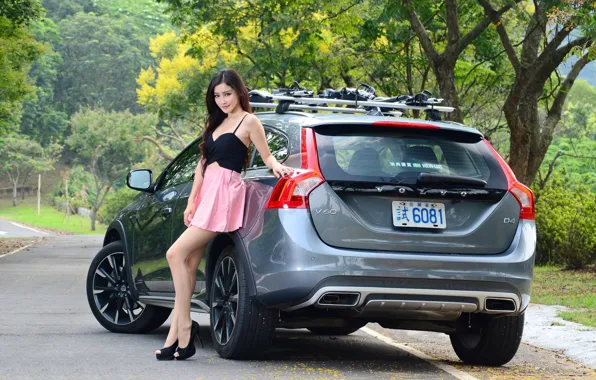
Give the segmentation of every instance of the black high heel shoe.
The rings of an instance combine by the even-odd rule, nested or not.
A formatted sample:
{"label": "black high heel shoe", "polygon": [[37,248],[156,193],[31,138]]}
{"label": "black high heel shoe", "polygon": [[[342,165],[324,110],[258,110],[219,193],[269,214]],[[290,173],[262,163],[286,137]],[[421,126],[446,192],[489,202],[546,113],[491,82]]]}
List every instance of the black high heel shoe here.
{"label": "black high heel shoe", "polygon": [[201,340],[199,333],[199,323],[193,320],[192,322],[191,335],[191,340],[193,336],[197,338],[197,339],[201,345],[202,348],[204,348],[204,346]]}
{"label": "black high heel shoe", "polygon": [[178,340],[176,340],[172,346],[166,347],[160,349],[160,353],[156,353],[156,359],[162,361],[169,360],[171,360],[175,359],[174,354],[178,345]]}
{"label": "black high heel shoe", "polygon": [[198,338],[198,339],[202,346],[203,346],[199,336],[199,324],[193,320],[192,324],[190,337],[189,342],[187,346],[183,348],[179,346],[176,350],[179,356],[174,358],[177,360],[185,360],[191,357],[196,353],[196,349],[194,345],[194,338]]}

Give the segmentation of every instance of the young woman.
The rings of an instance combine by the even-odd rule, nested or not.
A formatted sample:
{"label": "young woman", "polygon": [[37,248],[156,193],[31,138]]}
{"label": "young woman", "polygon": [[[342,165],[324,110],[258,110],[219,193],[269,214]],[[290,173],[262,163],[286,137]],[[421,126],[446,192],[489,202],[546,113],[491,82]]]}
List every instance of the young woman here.
{"label": "young woman", "polygon": [[184,360],[196,354],[193,340],[198,334],[198,324],[190,319],[190,300],[196,284],[196,271],[208,242],[220,232],[236,230],[242,226],[245,197],[245,186],[241,178],[241,171],[247,167],[249,146],[252,142],[259,152],[264,162],[273,172],[277,178],[292,173],[293,169],[280,164],[270,152],[263,127],[258,118],[251,113],[247,88],[239,75],[234,70],[222,70],[216,74],[209,85],[206,97],[208,116],[200,149],[203,157],[195,171],[194,183],[184,215],[184,222],[188,227],[172,245],[167,252],[166,256],[173,278],[175,290],[175,304],[172,316],[172,323],[164,347],[156,352],[157,360]]}

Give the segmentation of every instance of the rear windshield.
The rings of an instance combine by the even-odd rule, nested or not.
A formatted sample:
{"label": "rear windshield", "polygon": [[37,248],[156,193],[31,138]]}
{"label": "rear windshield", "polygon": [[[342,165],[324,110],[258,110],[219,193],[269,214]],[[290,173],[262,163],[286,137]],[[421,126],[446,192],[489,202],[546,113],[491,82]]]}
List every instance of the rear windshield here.
{"label": "rear windshield", "polygon": [[322,172],[327,181],[369,182],[395,184],[400,183],[414,185],[420,173],[431,173],[469,177],[487,181],[486,188],[497,189],[507,189],[507,181],[502,170],[486,144],[481,140],[480,136],[468,133],[439,130],[417,130],[366,126],[344,126],[321,126],[315,129],[319,160]]}

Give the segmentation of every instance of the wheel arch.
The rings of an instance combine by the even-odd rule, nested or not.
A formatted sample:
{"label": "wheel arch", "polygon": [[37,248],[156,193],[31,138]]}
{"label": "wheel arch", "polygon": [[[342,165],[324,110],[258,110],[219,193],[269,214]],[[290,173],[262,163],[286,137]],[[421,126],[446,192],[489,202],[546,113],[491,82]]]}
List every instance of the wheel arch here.
{"label": "wheel arch", "polygon": [[249,257],[242,240],[238,232],[232,232],[230,233],[222,233],[220,234],[212,240],[208,249],[207,261],[205,266],[206,286],[207,295],[210,295],[210,285],[214,269],[218,259],[225,247],[232,245],[240,253],[240,257],[243,262],[244,267],[249,269],[247,273],[250,297],[256,297],[256,286]]}
{"label": "wheel arch", "polygon": [[129,244],[123,224],[120,220],[115,220],[108,226],[107,231],[104,238],[103,245],[104,247],[109,244],[115,241],[121,241],[123,248],[126,261],[128,281],[131,286],[130,287],[132,295],[135,300],[139,300],[135,282],[133,278],[131,263],[132,265],[132,253],[129,248]]}

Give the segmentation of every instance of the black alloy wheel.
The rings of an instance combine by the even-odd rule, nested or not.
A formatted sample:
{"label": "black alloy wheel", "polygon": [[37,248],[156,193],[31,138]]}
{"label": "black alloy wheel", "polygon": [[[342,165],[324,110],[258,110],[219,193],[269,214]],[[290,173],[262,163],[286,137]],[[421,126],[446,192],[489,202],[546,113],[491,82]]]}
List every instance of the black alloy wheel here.
{"label": "black alloy wheel", "polygon": [[227,255],[220,263],[215,274],[215,283],[214,296],[211,305],[213,316],[215,336],[219,345],[226,345],[232,336],[237,319],[239,295],[238,278],[238,273],[233,259]]}
{"label": "black alloy wheel", "polygon": [[249,265],[246,258],[231,245],[226,247],[220,252],[209,282],[210,331],[214,347],[221,357],[229,359],[246,359],[260,356],[271,345],[279,311],[274,309],[268,309],[250,295],[249,291],[251,278]]}
{"label": "black alloy wheel", "polygon": [[138,319],[142,314],[147,306],[142,303],[134,300],[131,294],[127,279],[127,274],[125,270],[125,257],[123,252],[115,252],[106,256],[98,265],[94,275],[92,288],[95,303],[100,312],[105,319],[117,325],[126,325],[131,323]]}
{"label": "black alloy wheel", "polygon": [[129,282],[129,268],[121,241],[115,241],[102,248],[91,262],[88,272],[86,286],[88,302],[92,312],[100,324],[109,331],[121,333],[142,333],[150,331],[162,325],[171,313],[171,309],[145,304],[136,300],[133,296]]}

